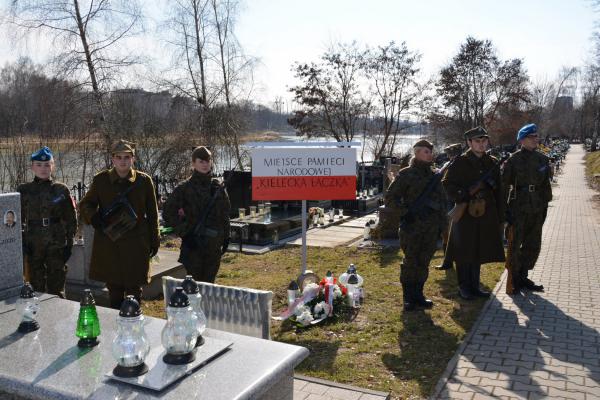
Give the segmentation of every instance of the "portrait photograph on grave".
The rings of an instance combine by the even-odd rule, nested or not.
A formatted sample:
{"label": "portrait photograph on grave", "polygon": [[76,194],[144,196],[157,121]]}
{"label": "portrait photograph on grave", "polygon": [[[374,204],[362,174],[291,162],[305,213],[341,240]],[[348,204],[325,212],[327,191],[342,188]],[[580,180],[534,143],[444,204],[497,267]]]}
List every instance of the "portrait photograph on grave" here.
{"label": "portrait photograph on grave", "polygon": [[3,223],[6,227],[11,228],[15,227],[17,222],[16,214],[15,214],[14,210],[7,210],[4,214],[3,219]]}

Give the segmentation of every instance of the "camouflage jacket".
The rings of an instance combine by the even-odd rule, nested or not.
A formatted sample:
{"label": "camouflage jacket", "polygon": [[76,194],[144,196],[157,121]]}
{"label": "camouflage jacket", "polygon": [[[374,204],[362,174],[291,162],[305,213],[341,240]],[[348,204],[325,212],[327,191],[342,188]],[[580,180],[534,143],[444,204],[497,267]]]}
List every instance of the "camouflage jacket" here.
{"label": "camouflage jacket", "polygon": [[163,207],[163,217],[166,226],[173,227],[178,236],[183,237],[192,232],[204,214],[206,208],[217,191],[217,196],[206,218],[206,228],[217,230],[217,237],[213,238],[216,245],[220,246],[225,238],[229,238],[230,230],[230,223],[229,219],[230,205],[228,194],[219,181],[209,175],[194,171],[192,176],[177,186],[168,198]]}
{"label": "camouflage jacket", "polygon": [[551,170],[548,157],[537,151],[531,151],[523,148],[516,152],[508,159],[503,168],[502,175],[503,187],[504,191],[503,198],[507,201],[509,209],[514,215],[518,213],[527,213],[540,212],[546,209],[552,198],[551,182]]}
{"label": "camouflage jacket", "polygon": [[[409,166],[400,170],[398,174],[390,185],[385,196],[385,203],[386,207],[398,209],[400,217],[405,216],[409,208],[424,190],[434,175],[431,164],[420,162],[413,158],[410,162]],[[415,226],[425,227],[433,224],[439,226],[442,230],[448,225],[447,210],[447,200],[441,182],[428,195],[426,208],[427,212],[423,219],[416,218]]]}
{"label": "camouflage jacket", "polygon": [[64,184],[50,180],[35,179],[31,182],[20,185],[17,190],[21,195],[21,217],[24,228],[24,240],[33,239],[51,244],[57,247],[62,247],[73,238],[77,229],[77,221],[74,203],[68,188]]}

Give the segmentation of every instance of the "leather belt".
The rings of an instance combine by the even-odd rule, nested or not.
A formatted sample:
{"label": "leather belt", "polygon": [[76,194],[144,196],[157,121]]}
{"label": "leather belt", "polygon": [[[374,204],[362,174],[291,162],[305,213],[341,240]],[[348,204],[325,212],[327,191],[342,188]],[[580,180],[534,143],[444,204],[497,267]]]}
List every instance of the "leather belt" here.
{"label": "leather belt", "polygon": [[34,219],[27,220],[27,226],[30,227],[46,227],[52,224],[60,223],[60,218],[56,217],[48,217],[50,218]]}
{"label": "leather belt", "polygon": [[530,192],[535,192],[537,188],[536,185],[522,185],[524,186],[519,186],[518,185],[517,190],[521,191]]}

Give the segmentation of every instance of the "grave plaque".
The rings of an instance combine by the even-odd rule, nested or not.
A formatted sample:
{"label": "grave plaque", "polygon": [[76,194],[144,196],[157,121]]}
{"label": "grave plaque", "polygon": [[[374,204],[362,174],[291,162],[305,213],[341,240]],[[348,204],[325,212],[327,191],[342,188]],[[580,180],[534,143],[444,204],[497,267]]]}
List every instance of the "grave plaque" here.
{"label": "grave plaque", "polygon": [[21,224],[20,193],[8,193],[6,194],[0,194],[0,215],[2,218],[0,221],[0,300],[17,295],[23,284],[23,258],[22,247]]}

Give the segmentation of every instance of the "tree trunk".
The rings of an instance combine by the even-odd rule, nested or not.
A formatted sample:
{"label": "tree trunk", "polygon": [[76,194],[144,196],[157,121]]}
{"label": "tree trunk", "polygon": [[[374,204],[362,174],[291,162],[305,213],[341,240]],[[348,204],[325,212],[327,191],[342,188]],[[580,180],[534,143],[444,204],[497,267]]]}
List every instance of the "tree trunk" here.
{"label": "tree trunk", "polygon": [[597,150],[597,142],[599,133],[600,125],[600,107],[597,107],[596,110],[594,124],[594,130],[592,136],[592,141],[590,151],[594,152],[595,151]]}
{"label": "tree trunk", "polygon": [[96,72],[87,40],[87,36],[80,12],[78,0],[73,0],[73,2],[76,14],[76,20],[85,56],[93,91],[93,95],[100,112],[101,123],[100,121],[101,132],[103,131],[105,150],[106,148],[105,158],[105,162],[108,167],[109,163],[110,148],[112,143],[112,138],[106,124],[106,118],[102,96],[98,85]]}

